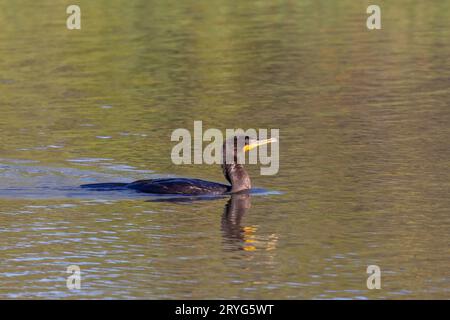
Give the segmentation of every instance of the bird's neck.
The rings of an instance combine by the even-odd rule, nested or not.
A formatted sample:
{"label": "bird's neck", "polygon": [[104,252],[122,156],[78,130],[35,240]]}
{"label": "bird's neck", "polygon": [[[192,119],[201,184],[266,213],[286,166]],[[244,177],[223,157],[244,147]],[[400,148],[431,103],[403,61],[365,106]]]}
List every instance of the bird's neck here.
{"label": "bird's neck", "polygon": [[232,164],[225,164],[222,166],[223,168],[225,178],[230,182],[231,186],[231,192],[233,193],[245,190],[251,189],[251,183],[250,178],[248,174],[244,168],[243,165],[234,163]]}

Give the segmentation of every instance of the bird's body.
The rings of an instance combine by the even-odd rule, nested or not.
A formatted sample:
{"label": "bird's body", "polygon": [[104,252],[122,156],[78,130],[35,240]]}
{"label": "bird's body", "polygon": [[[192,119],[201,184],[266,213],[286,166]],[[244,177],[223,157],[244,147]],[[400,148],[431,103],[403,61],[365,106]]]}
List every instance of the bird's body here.
{"label": "bird's body", "polygon": [[227,185],[199,179],[179,178],[168,178],[164,179],[140,180],[127,185],[127,188],[147,193],[164,194],[190,194],[188,195],[223,194],[229,192],[232,188]]}
{"label": "bird's body", "polygon": [[[250,177],[245,170],[242,164],[237,163],[237,136],[233,139],[225,142],[223,148],[223,153],[224,163],[222,164],[223,174],[230,184],[228,185],[199,179],[181,178],[167,178],[144,180],[140,180],[130,183],[101,183],[81,185],[82,188],[88,188],[101,191],[104,190],[116,190],[129,189],[144,193],[157,194],[197,195],[218,195],[230,193],[236,193],[242,191],[251,189]],[[276,140],[270,139],[259,141],[251,141],[247,136],[245,139],[244,152],[263,144],[270,143]],[[232,152],[231,163],[226,163],[225,156],[227,152]]]}
{"label": "bird's body", "polygon": [[180,195],[184,194],[189,195],[218,195],[227,193],[231,191],[231,187],[227,185],[199,179],[181,178],[164,178],[160,179],[139,180],[131,183],[102,183],[81,185],[82,188],[87,188],[99,191],[110,190],[120,190],[129,189],[144,193],[159,194],[176,194]]}

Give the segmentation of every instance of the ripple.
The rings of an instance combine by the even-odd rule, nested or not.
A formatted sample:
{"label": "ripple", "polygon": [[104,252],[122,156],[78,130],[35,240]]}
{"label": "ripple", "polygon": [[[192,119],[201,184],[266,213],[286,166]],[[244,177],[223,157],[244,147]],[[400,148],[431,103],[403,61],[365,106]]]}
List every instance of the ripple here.
{"label": "ripple", "polygon": [[82,163],[93,163],[98,162],[111,161],[114,159],[108,158],[78,158],[74,159],[70,159],[66,160],[69,162]]}

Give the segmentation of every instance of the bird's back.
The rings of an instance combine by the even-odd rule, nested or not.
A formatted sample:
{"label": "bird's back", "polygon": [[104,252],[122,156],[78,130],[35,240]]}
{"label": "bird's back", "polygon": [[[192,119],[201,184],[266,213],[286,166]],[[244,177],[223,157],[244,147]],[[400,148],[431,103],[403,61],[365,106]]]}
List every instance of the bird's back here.
{"label": "bird's back", "polygon": [[227,192],[231,189],[230,186],[222,184],[199,179],[179,178],[165,178],[163,179],[139,180],[127,185],[127,188],[133,189],[141,192],[159,194],[185,194],[190,195],[213,194],[222,194]]}

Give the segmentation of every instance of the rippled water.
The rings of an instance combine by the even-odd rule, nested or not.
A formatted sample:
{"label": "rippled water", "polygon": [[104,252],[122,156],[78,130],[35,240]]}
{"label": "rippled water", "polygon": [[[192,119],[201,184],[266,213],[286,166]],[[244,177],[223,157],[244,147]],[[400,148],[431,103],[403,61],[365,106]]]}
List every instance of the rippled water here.
{"label": "rippled water", "polygon": [[[450,2],[377,1],[382,10],[382,30],[369,32],[365,26],[367,1],[254,1],[250,2],[210,1],[78,1],[82,11],[82,31],[68,31],[65,27],[65,4],[47,0],[38,2],[3,0],[0,9],[0,298],[314,298],[345,298],[450,298],[449,250],[450,212]],[[280,172],[275,176],[260,176],[258,166],[250,166],[253,185],[268,191],[248,196],[215,198],[197,201],[158,198],[123,192],[99,193],[78,189],[79,184],[181,175],[223,182],[219,166],[174,166],[170,160],[170,132],[181,127],[192,129],[194,120],[203,120],[205,128],[280,128]],[[67,266],[74,264],[81,267],[83,289],[71,291],[66,288]],[[368,290],[366,268],[374,263],[382,269],[382,290]]]}

